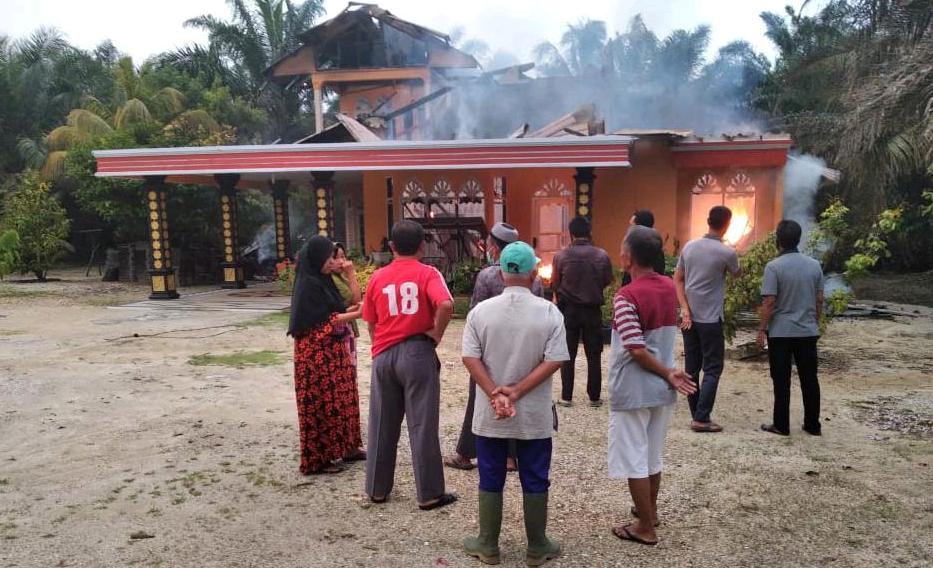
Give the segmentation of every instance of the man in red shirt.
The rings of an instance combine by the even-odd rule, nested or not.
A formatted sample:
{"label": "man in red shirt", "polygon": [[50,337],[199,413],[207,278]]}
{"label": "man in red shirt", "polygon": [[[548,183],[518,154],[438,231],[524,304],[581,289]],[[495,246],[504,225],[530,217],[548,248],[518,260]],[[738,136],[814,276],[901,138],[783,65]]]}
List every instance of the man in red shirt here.
{"label": "man in red shirt", "polygon": [[457,495],[446,493],[439,439],[440,363],[435,350],[442,338],[453,312],[453,299],[442,276],[437,269],[420,262],[424,248],[424,232],[421,224],[404,219],[392,226],[390,246],[395,258],[389,265],[376,271],[367,284],[362,317],[367,323],[372,345],[372,368],[366,473],[366,492],[374,503],[383,503],[393,488],[398,443],[403,417],[407,419],[419,509],[431,510],[456,502]]}

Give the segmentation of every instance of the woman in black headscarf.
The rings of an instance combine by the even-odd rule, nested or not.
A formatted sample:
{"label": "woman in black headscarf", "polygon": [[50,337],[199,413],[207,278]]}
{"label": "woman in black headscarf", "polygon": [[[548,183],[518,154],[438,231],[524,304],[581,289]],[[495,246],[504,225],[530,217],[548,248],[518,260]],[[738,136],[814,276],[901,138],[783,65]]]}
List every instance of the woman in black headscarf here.
{"label": "woman in black headscarf", "polygon": [[331,276],[338,268],[339,262],[333,258],[334,244],[325,236],[313,236],[299,254],[288,333],[295,339],[294,350],[295,383],[300,435],[301,462],[300,469],[303,474],[340,472],[338,461],[358,454],[361,443],[358,394],[350,355],[344,345],[344,335],[349,332],[344,324],[360,317],[360,305],[347,308]]}

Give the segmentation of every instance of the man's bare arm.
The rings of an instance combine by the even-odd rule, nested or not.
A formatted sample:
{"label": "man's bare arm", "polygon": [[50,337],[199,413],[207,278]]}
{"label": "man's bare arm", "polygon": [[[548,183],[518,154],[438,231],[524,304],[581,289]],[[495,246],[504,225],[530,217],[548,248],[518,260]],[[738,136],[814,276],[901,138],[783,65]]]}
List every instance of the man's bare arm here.
{"label": "man's bare arm", "polygon": [[759,309],[760,322],[757,340],[759,347],[763,348],[766,342],[768,329],[776,301],[776,296],[769,295],[763,297],[763,302]]}
{"label": "man's bare arm", "polygon": [[438,344],[440,343],[447,327],[452,317],[454,305],[452,300],[445,300],[438,304],[436,309],[433,328],[426,334],[430,337]]}
{"label": "man's bare arm", "polygon": [[695,393],[697,389],[695,384],[691,381],[691,377],[682,370],[668,368],[645,348],[628,349],[632,357],[642,368],[656,375],[665,381],[673,388],[684,395],[690,395]]}
{"label": "man's bare arm", "polygon": [[685,273],[683,267],[679,267],[675,269],[673,280],[674,279],[677,298],[681,308],[681,313],[682,321],[681,328],[685,330],[692,328],[692,316],[685,289]]}

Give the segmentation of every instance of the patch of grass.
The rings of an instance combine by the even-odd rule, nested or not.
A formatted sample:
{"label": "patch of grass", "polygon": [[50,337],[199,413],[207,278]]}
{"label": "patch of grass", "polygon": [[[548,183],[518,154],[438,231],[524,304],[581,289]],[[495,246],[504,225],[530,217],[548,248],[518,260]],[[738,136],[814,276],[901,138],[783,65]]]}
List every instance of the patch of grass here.
{"label": "patch of grass", "polygon": [[290,313],[288,312],[281,311],[264,315],[254,320],[247,322],[247,326],[254,326],[280,328],[284,329],[288,325]]}
{"label": "patch of grass", "polygon": [[456,296],[454,299],[454,313],[453,317],[456,319],[465,319],[469,310],[470,306],[470,297],[462,296]]}
{"label": "patch of grass", "polygon": [[268,476],[263,468],[261,468],[257,471],[251,471],[243,474],[249,482],[258,487],[266,485],[273,487],[277,487],[282,485],[281,482]]}
{"label": "patch of grass", "polygon": [[0,522],[0,531],[6,531],[15,529],[18,526],[13,522]]}
{"label": "patch of grass", "polygon": [[282,352],[266,350],[261,351],[243,352],[221,355],[206,354],[196,355],[190,358],[188,364],[195,366],[207,366],[211,365],[239,367],[254,366],[272,366],[280,363]]}
{"label": "patch of grass", "polygon": [[35,290],[25,289],[15,286],[0,286],[0,299],[10,298],[21,299],[32,298],[55,297],[61,296],[62,295],[42,290]]}

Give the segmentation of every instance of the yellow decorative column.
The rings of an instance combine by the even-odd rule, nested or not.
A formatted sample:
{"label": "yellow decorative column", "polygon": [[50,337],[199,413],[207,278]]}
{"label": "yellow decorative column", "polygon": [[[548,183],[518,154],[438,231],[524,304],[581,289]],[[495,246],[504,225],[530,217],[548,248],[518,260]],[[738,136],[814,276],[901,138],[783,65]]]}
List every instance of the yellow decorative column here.
{"label": "yellow decorative column", "polygon": [[233,174],[219,174],[214,177],[218,184],[222,223],[223,245],[223,256],[224,260],[221,265],[223,274],[222,288],[246,288],[244,269],[240,263],[238,237],[238,215],[236,185],[239,180],[239,175]]}
{"label": "yellow decorative column", "polygon": [[145,178],[145,186],[148,214],[148,230],[151,252],[151,264],[149,272],[151,283],[151,290],[150,299],[178,299],[175,271],[173,267],[167,212],[167,196],[164,183],[165,176],[152,176]]}
{"label": "yellow decorative column", "polygon": [[592,221],[593,193],[593,188],[596,177],[594,173],[594,168],[590,167],[578,167],[576,175],[574,177],[576,186],[575,199],[575,215],[585,217]]}
{"label": "yellow decorative column", "polygon": [[317,213],[316,218],[318,234],[327,237],[331,239],[335,239],[335,235],[334,192],[334,187],[333,172],[315,172],[312,177],[312,185],[314,193]]}
{"label": "yellow decorative column", "polygon": [[277,262],[281,262],[288,258],[291,252],[289,220],[289,211],[288,194],[289,180],[281,180],[273,183],[272,187],[276,241],[276,258]]}

